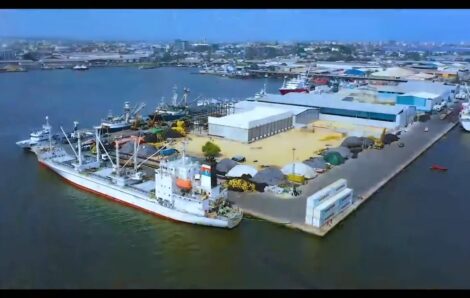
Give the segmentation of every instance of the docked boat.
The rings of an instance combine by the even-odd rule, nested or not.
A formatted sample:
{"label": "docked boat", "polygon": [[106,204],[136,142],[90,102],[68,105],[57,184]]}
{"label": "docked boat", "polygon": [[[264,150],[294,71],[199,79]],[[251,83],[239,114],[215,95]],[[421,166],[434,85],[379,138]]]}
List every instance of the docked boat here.
{"label": "docked boat", "polygon": [[159,66],[155,65],[150,64],[148,65],[142,65],[137,68],[141,70],[150,69],[154,69],[158,67]]}
{"label": "docked boat", "polygon": [[30,138],[28,139],[17,142],[16,143],[18,146],[26,150],[30,150],[32,147],[45,142],[49,141],[50,137],[52,137],[50,134],[51,128],[49,124],[48,117],[47,115],[46,117],[46,122],[42,127],[42,129],[39,129],[34,131],[30,133]]}
{"label": "docked boat", "polygon": [[284,81],[283,85],[279,90],[282,96],[283,95],[293,92],[298,93],[309,93],[310,91],[310,85],[308,81],[308,79],[306,75],[299,75],[299,76],[288,81]]}
{"label": "docked boat", "polygon": [[468,103],[462,103],[462,109],[459,115],[459,121],[462,127],[465,131],[470,132],[470,104]]}
{"label": "docked boat", "polygon": [[110,133],[130,129],[133,124],[136,120],[136,116],[146,105],[142,103],[132,109],[129,102],[124,102],[124,113],[120,116],[116,116],[118,117],[113,116],[110,111],[107,118],[103,119],[100,125],[93,128],[98,129],[104,132],[108,132]]}
{"label": "docked boat", "polygon": [[189,93],[189,89],[186,88],[184,89],[183,102],[178,102],[177,88],[176,85],[173,89],[173,97],[171,105],[166,105],[162,99],[160,104],[152,114],[147,116],[151,119],[163,121],[172,121],[180,119],[188,115],[187,100]]}
{"label": "docked boat", "polygon": [[89,66],[87,66],[83,64],[81,65],[75,65],[73,68],[73,70],[77,70],[81,71],[90,69],[87,67]]}
{"label": "docked boat", "polygon": [[[186,157],[183,150],[182,157],[171,161],[161,161],[160,168],[156,170],[153,177],[147,177],[145,173],[139,169],[142,164],[138,164],[137,160],[138,144],[134,141],[133,169],[120,167],[119,152],[120,147],[116,146],[116,156],[114,162],[108,154],[100,139],[99,131],[96,129],[96,156],[82,156],[79,134],[78,141],[78,154],[70,143],[74,155],[67,153],[63,147],[55,145],[33,147],[39,162],[75,186],[132,207],[172,220],[186,223],[230,229],[236,227],[242,219],[243,213],[234,205],[227,201],[227,191],[218,185],[215,173],[215,166],[207,164],[200,164]],[[100,156],[103,148],[107,158],[105,163]]]}

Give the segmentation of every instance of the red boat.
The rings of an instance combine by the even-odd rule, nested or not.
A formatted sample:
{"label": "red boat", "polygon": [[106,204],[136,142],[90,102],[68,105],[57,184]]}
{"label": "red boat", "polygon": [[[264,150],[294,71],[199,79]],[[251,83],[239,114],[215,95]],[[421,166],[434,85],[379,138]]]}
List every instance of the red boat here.
{"label": "red boat", "polygon": [[449,170],[445,167],[438,165],[432,165],[431,169],[433,170],[440,171],[446,171]]}
{"label": "red boat", "polygon": [[293,92],[298,93],[309,93],[310,89],[307,78],[308,77],[304,75],[300,75],[299,77],[289,80],[288,82],[284,81],[283,85],[279,90],[282,96],[283,95]]}

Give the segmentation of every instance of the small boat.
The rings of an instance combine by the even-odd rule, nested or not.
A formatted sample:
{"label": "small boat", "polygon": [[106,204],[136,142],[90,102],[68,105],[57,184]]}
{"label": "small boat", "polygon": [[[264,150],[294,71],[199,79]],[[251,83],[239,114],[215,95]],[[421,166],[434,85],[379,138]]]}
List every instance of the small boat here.
{"label": "small boat", "polygon": [[83,65],[76,65],[71,69],[76,70],[82,71],[84,70],[88,70],[88,65],[87,67],[84,63]]}
{"label": "small boat", "polygon": [[442,171],[446,171],[449,170],[445,167],[438,165],[432,165],[431,168],[431,170]]}

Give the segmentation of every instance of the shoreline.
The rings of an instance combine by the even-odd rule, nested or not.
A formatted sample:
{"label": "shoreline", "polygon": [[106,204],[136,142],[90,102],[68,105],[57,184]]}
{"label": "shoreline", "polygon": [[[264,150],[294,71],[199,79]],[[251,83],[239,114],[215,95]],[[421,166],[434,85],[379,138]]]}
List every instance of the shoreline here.
{"label": "shoreline", "polygon": [[[403,149],[397,147],[395,143],[387,146],[381,150],[367,150],[361,153],[358,160],[349,160],[344,164],[335,168],[315,179],[303,187],[301,197],[287,200],[283,200],[264,194],[233,193],[232,200],[248,215],[290,228],[295,229],[311,234],[322,237],[327,234],[371,197],[405,169],[443,137],[458,125],[459,121],[451,122],[434,118],[427,122],[413,124],[409,132],[405,133],[403,137],[407,147],[406,138],[411,140],[419,138],[420,129],[432,124],[438,128],[425,134],[433,134],[425,141],[411,147],[412,152],[403,159],[399,155]],[[334,218],[332,223],[318,228],[304,223],[306,198],[328,184],[340,178],[345,178],[348,182],[348,186],[354,190],[355,200],[351,206]],[[370,157],[386,158],[396,152],[395,159],[397,163],[388,168],[385,175],[375,174],[377,169],[382,166]],[[353,175],[361,163],[369,165],[368,172],[374,172],[374,176],[363,175],[359,178],[351,176],[356,179],[347,179],[348,173],[341,173],[348,165],[349,174]],[[372,180],[364,187],[364,181]],[[393,160],[394,156],[389,157]]]}

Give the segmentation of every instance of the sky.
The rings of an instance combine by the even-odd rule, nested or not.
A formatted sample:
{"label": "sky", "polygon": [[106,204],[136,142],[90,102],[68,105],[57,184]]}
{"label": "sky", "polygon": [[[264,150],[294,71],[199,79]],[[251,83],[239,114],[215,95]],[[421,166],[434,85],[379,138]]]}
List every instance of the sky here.
{"label": "sky", "polygon": [[390,9],[386,10],[368,9],[216,9],[113,9],[23,9],[19,10],[0,10],[0,37],[52,38],[63,38],[93,40],[130,40],[167,41],[176,39],[195,40],[206,40],[210,42],[285,41],[337,40],[342,41],[384,41],[388,40],[417,41],[457,42],[470,40],[470,10],[460,9],[456,10],[432,9]]}

